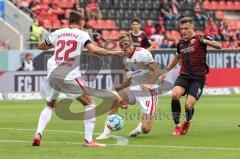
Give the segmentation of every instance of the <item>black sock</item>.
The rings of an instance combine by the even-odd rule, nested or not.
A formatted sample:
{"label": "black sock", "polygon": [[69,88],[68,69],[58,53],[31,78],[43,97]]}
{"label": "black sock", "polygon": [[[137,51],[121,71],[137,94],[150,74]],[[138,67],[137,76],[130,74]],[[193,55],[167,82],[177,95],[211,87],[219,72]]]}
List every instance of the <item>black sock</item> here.
{"label": "black sock", "polygon": [[171,105],[172,111],[172,115],[174,122],[176,125],[180,123],[180,118],[181,110],[181,106],[179,100],[174,100],[172,99]]}
{"label": "black sock", "polygon": [[185,109],[186,111],[186,121],[191,121],[192,118],[194,113],[194,108],[188,108],[190,109]]}

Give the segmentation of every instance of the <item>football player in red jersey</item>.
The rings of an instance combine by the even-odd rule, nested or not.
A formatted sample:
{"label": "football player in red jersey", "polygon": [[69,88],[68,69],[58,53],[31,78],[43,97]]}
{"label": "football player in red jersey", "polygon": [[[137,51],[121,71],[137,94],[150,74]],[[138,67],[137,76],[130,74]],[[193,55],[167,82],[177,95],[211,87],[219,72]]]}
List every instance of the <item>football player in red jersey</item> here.
{"label": "football player in red jersey", "polygon": [[140,29],[141,27],[141,23],[140,19],[135,18],[131,20],[131,22],[132,32],[130,34],[133,42],[133,46],[137,47],[141,47],[146,49],[150,51],[154,50],[153,49],[151,46],[151,45],[147,37],[145,32]]}
{"label": "football player in red jersey", "polygon": [[[182,37],[177,45],[177,51],[175,57],[169,64],[167,68],[168,71],[175,67],[178,62],[181,62],[180,74],[176,80],[172,92],[172,99],[171,103],[173,120],[176,126],[175,127],[173,134],[175,136],[185,135],[188,131],[192,117],[194,113],[194,106],[201,95],[205,82],[205,76],[209,71],[206,61],[207,47],[208,45],[212,47],[217,49],[221,49],[221,44],[215,41],[210,37],[205,35],[201,35],[194,32],[194,22],[192,18],[188,17],[185,17],[179,20],[179,24],[180,30]],[[186,120],[181,126],[180,123],[181,106],[179,101],[182,95],[186,95],[185,107],[186,115]],[[161,77],[164,78],[164,75]]]}

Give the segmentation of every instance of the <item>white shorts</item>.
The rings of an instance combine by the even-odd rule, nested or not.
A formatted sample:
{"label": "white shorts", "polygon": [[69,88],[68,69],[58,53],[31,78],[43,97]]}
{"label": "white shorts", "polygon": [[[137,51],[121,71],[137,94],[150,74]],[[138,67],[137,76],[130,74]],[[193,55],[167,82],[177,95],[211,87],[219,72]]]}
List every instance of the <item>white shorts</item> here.
{"label": "white shorts", "polygon": [[81,96],[85,93],[87,92],[86,87],[83,81],[80,77],[75,79],[76,80],[65,80],[57,78],[51,77],[46,79],[46,83],[45,90],[43,90],[42,95],[46,100],[46,101],[51,102],[52,100],[56,100],[59,96],[60,93],[62,93],[69,97],[70,98],[77,98]]}
{"label": "white shorts", "polygon": [[141,112],[145,114],[151,115],[155,115],[154,114],[156,110],[156,107],[158,99],[158,95],[152,90],[141,90],[139,85],[137,86],[129,87],[124,89],[124,92],[127,94],[129,101],[128,103],[132,105],[136,103],[137,102],[139,102],[141,107]]}

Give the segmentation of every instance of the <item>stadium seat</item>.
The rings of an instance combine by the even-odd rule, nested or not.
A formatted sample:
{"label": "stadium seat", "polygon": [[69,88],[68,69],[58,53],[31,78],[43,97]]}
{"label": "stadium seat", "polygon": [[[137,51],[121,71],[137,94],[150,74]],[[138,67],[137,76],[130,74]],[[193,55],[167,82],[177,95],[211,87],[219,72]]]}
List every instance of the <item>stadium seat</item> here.
{"label": "stadium seat", "polygon": [[98,20],[97,21],[95,28],[98,29],[106,29],[107,28],[106,25],[105,21],[100,19]]}
{"label": "stadium seat", "polygon": [[218,9],[218,3],[215,1],[211,1],[210,6],[209,10],[210,9],[214,10]]}
{"label": "stadium seat", "polygon": [[121,29],[130,29],[130,21],[128,20],[122,20],[121,23]]}
{"label": "stadium seat", "polygon": [[112,9],[108,10],[107,9],[108,14],[108,18],[111,19],[115,19],[117,17],[116,10]]}
{"label": "stadium seat", "polygon": [[106,30],[104,30],[103,29],[102,34],[105,39],[109,39],[110,37],[110,31]]}
{"label": "stadium seat", "polygon": [[236,10],[240,10],[240,1],[235,1],[234,4],[234,9]]}
{"label": "stadium seat", "polygon": [[221,1],[218,3],[219,5],[218,9],[223,10],[224,10],[226,6],[225,1]]}
{"label": "stadium seat", "polygon": [[129,32],[126,30],[120,30],[120,34],[127,33]]}
{"label": "stadium seat", "polygon": [[129,4],[128,1],[122,0],[122,2],[121,0],[119,4],[118,4],[121,9],[128,9],[129,8]]}
{"label": "stadium seat", "polygon": [[203,4],[203,8],[206,9],[210,9],[211,7],[211,5],[209,1],[204,1]]}
{"label": "stadium seat", "polygon": [[233,10],[235,8],[233,2],[232,1],[228,1],[227,0],[225,9],[228,10]]}
{"label": "stadium seat", "polygon": [[118,39],[120,34],[118,30],[113,30],[112,32],[111,30],[110,37],[108,38],[113,39]]}
{"label": "stadium seat", "polygon": [[223,11],[216,11],[216,17],[219,19],[224,19],[225,16]]}
{"label": "stadium seat", "polygon": [[116,25],[114,21],[112,20],[108,20],[104,21],[106,22],[105,26],[107,26],[104,28],[109,29],[116,29]]}
{"label": "stadium seat", "polygon": [[153,4],[154,3],[150,0],[149,0],[145,2],[145,9],[149,9],[150,10],[154,9]]}

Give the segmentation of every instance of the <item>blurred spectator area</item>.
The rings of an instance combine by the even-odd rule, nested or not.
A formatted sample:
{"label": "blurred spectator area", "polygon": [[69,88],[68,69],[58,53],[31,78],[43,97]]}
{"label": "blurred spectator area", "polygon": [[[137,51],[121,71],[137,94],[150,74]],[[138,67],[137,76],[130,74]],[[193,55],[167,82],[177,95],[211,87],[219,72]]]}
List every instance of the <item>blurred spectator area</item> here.
{"label": "blurred spectator area", "polygon": [[174,46],[175,40],[181,37],[177,29],[177,20],[184,16],[190,16],[194,18],[195,22],[195,29],[200,33],[207,33],[212,34],[211,30],[209,30],[210,20],[214,22],[214,26],[217,28],[213,34],[217,34],[215,40],[223,41],[223,43],[231,41],[235,41],[240,40],[236,37],[240,32],[240,0],[166,0],[172,11],[171,19],[164,18],[161,12],[161,7],[164,0],[95,0],[101,11],[101,16],[95,19],[87,18],[86,9],[89,0],[16,0],[16,5],[23,10],[30,10],[41,20],[41,25],[47,29],[52,30],[67,26],[67,20],[70,10],[73,9],[79,10],[86,18],[86,24],[92,26],[94,30],[102,34],[104,39],[117,39],[121,33],[127,32],[131,29],[130,23],[131,19],[136,17],[141,19],[142,23],[142,27],[143,31],[149,19],[151,21],[151,25],[155,28],[151,28],[149,23],[148,30],[150,29],[148,37],[155,41],[157,40],[150,37],[152,36],[162,40],[157,41],[160,47],[164,38],[164,43],[168,42],[168,46]]}
{"label": "blurred spectator area", "polygon": [[0,41],[0,50],[4,50],[7,49],[4,43]]}

